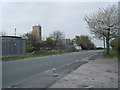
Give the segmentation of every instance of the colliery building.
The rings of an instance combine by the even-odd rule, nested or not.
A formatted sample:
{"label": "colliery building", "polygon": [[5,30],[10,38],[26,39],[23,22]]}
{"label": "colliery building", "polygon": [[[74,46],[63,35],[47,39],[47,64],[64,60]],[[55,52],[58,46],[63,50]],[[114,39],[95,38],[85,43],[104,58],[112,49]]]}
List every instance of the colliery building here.
{"label": "colliery building", "polygon": [[0,38],[2,42],[2,57],[13,56],[17,56],[24,55],[26,52],[26,42],[23,38],[22,40],[22,37],[12,36],[0,36]]}
{"label": "colliery building", "polygon": [[41,26],[39,25],[35,25],[37,26],[33,26],[32,31],[32,33],[35,38],[37,42],[41,42]]}

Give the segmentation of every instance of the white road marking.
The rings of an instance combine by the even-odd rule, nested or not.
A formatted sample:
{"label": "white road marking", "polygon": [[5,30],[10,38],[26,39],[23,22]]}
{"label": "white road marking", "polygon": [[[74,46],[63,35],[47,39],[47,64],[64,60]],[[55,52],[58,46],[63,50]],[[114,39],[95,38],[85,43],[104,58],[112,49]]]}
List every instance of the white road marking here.
{"label": "white road marking", "polygon": [[55,71],[56,69],[57,68],[53,68],[52,71]]}
{"label": "white road marking", "polygon": [[59,74],[54,74],[53,77],[55,77],[59,76]]}
{"label": "white road marking", "polygon": [[81,60],[77,60],[74,62],[79,62]]}

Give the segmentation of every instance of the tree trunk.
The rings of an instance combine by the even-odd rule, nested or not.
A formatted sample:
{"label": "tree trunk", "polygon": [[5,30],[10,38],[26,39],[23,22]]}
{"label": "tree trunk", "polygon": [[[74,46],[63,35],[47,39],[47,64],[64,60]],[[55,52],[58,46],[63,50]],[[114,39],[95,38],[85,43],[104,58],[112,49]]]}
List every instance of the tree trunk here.
{"label": "tree trunk", "polygon": [[106,38],[106,42],[107,50],[107,55],[109,55],[109,40],[110,39]]}
{"label": "tree trunk", "polygon": [[110,29],[108,29],[108,31],[106,39],[107,51],[107,55],[109,55],[109,46],[110,34]]}
{"label": "tree trunk", "polygon": [[103,37],[103,41],[104,47],[104,55],[105,53],[105,37]]}

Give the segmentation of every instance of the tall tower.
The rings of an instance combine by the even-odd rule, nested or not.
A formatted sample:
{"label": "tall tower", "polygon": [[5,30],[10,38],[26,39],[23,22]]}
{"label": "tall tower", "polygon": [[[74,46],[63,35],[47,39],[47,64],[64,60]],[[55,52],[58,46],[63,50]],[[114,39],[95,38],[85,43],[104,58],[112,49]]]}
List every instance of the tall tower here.
{"label": "tall tower", "polygon": [[38,41],[36,42],[41,42],[41,26],[39,25],[35,25],[37,26],[33,26],[32,31],[33,36],[34,35],[36,40]]}

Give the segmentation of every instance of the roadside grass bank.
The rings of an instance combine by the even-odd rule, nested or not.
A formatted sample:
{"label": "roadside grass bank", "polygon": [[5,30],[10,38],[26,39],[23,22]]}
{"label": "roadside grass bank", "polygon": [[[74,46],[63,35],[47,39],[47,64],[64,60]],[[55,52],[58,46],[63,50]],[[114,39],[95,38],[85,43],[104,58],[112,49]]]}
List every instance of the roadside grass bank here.
{"label": "roadside grass bank", "polygon": [[2,57],[2,61],[8,61],[15,60],[28,58],[37,57],[47,56],[51,55],[60,54],[64,52],[60,50],[48,50],[50,51],[46,50],[42,50],[40,51],[35,51],[32,53],[27,54],[22,56],[16,56],[6,57]]}
{"label": "roadside grass bank", "polygon": [[118,51],[116,50],[111,50],[110,49],[109,54],[108,56],[105,52],[105,58],[118,58]]}
{"label": "roadside grass bank", "polygon": [[8,61],[15,60],[28,58],[37,57],[47,56],[59,54],[70,52],[78,52],[76,51],[72,51],[58,50],[42,50],[38,51],[35,51],[29,54],[28,54],[21,56],[16,56],[6,57],[2,57],[2,61]]}

